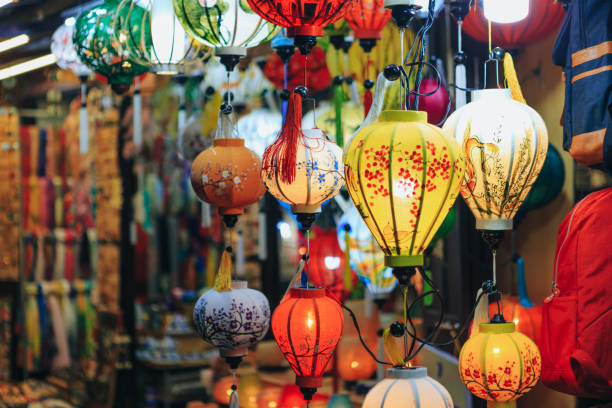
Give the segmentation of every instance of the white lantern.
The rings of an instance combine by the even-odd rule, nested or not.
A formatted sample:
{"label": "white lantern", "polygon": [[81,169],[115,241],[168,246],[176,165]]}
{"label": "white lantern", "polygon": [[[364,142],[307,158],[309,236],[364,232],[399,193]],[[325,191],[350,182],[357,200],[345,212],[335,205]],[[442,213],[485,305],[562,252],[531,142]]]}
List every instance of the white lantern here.
{"label": "white lantern", "polygon": [[455,111],[444,124],[443,130],[447,137],[455,138],[461,146],[466,159],[466,168],[461,194],[476,218],[476,228],[483,230],[505,230],[512,229],[512,219],[523,202],[537,178],[545,160],[548,147],[548,136],[545,124],[537,112],[525,104],[512,100],[509,89],[485,89],[472,92],[472,102]]}
{"label": "white lantern", "polygon": [[492,22],[501,23],[513,23],[523,19],[529,14],[529,0],[514,0],[510,1],[506,0],[484,0],[483,8],[485,17]]}
{"label": "white lantern", "polygon": [[233,361],[239,362],[242,356],[246,355],[249,347],[253,346],[265,336],[269,328],[270,320],[270,309],[268,300],[261,292],[248,288],[247,281],[232,281],[232,290],[220,292],[214,289],[207,290],[198,300],[194,308],[193,316],[196,329],[198,333],[204,340],[220,349],[221,355],[227,359],[231,366]]}
{"label": "white lantern", "polygon": [[386,378],[375,385],[368,393],[361,408],[453,408],[453,402],[447,390],[438,382],[427,376],[427,369],[423,367],[397,368],[394,367],[387,370]]}
{"label": "white lantern", "polygon": [[283,183],[277,175],[276,165],[262,169],[262,177],[269,192],[278,199],[291,205],[292,212],[296,214],[312,214],[320,212],[322,203],[336,195],[344,183],[342,159],[342,150],[334,143],[328,140],[320,129],[303,129],[304,139],[297,145],[296,164],[296,176],[292,183]]}

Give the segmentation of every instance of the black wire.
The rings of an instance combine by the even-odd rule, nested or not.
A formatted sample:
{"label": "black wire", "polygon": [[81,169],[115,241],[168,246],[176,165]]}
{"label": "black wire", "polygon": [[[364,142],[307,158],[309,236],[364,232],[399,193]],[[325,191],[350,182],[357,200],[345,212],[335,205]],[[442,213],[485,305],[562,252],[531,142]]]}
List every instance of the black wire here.
{"label": "black wire", "polygon": [[357,319],[353,311],[345,305],[341,304],[342,308],[343,308],[348,311],[352,319],[361,343],[362,345],[368,353],[377,363],[385,365],[390,365],[392,366],[394,364],[387,362],[378,360],[376,356],[369,348],[366,344],[363,338],[358,324]]}

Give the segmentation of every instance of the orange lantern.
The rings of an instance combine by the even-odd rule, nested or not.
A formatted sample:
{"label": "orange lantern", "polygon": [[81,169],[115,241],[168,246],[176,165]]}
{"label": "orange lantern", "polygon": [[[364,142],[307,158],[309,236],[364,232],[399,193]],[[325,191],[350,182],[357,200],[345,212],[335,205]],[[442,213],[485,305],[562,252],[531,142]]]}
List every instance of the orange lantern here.
{"label": "orange lantern", "polygon": [[[350,337],[348,338],[343,338],[339,344],[336,357],[338,374],[343,380],[351,382],[370,378],[375,372],[377,367],[377,363],[364,349],[359,339]],[[377,353],[377,341],[368,346],[373,353]]]}
{"label": "orange lantern", "polygon": [[230,401],[230,397],[233,391],[232,387],[234,383],[233,382],[233,377],[231,376],[221,377],[213,386],[213,388],[212,395],[213,393],[213,398],[217,403],[225,405],[229,405]]}
{"label": "orange lantern", "polygon": [[259,392],[257,399],[257,406],[260,408],[280,408],[280,402],[283,391],[283,387],[273,386],[268,386],[263,389]]}
{"label": "orange lantern", "polygon": [[261,160],[254,152],[245,147],[243,139],[234,137],[234,124],[229,114],[221,113],[220,125],[216,137],[213,141],[213,146],[200,153],[193,162],[191,170],[191,184],[197,196],[202,200],[218,207],[220,214],[224,216],[224,220],[229,227],[236,223],[237,216],[244,213],[244,207],[254,203],[266,192],[260,176],[261,170]]}
{"label": "orange lantern", "polygon": [[462,380],[471,393],[480,398],[487,400],[487,407],[515,407],[515,400],[530,391],[538,381],[541,371],[541,358],[539,350],[535,343],[525,335],[516,331],[514,323],[480,323],[479,332],[471,337],[462,347],[459,358],[459,373]]}
{"label": "orange lantern", "polygon": [[[514,323],[517,331],[524,334],[534,341],[537,345],[542,322],[541,305],[535,305],[532,307],[526,307],[521,304],[518,297],[504,296],[502,312],[505,320]],[[492,317],[497,311],[497,307],[496,303],[491,303],[489,306],[489,313]]]}
{"label": "orange lantern", "polygon": [[344,321],[344,317],[340,306],[337,301],[326,295],[323,288],[302,288],[290,288],[289,294],[279,305],[273,313],[271,324],[274,337],[296,375],[296,383],[299,387],[306,400],[311,400],[316,391],[322,384],[322,376],[333,354],[342,332]]}

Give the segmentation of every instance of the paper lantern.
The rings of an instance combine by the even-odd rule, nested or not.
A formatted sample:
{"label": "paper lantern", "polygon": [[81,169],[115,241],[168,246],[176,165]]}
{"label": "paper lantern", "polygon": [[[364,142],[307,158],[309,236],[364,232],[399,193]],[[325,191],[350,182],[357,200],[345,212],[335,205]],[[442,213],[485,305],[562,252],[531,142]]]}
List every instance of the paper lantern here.
{"label": "paper lantern", "polygon": [[259,156],[263,155],[266,148],[273,143],[281,128],[282,124],[282,116],[280,112],[264,108],[260,108],[254,110],[240,118],[237,123],[237,127],[239,134],[244,135],[246,147],[253,151]]}
{"label": "paper lantern", "polygon": [[[149,68],[132,60],[122,53],[118,42],[124,38],[118,38],[113,30],[113,23],[119,4],[119,0],[107,0],[101,5],[90,9],[81,14],[76,20],[73,41],[80,60],[97,73],[105,77],[113,89],[119,93],[125,92],[132,83],[134,78],[147,72]],[[145,10],[136,4],[132,19],[137,20]],[[132,35],[139,35],[141,24],[135,23]]]}
{"label": "paper lantern", "polygon": [[239,408],[258,408],[262,407],[258,404],[258,396],[262,388],[261,379],[260,381],[259,375],[255,373],[240,375],[240,382],[238,390],[239,402]]}
{"label": "paper lantern", "polygon": [[393,275],[392,269],[385,266],[384,259],[384,254],[357,210],[353,205],[338,221],[337,238],[339,244],[342,251],[347,251],[347,233],[348,235],[348,247],[350,264],[365,287],[372,295],[375,300],[385,300],[397,285],[397,280]]}
{"label": "paper lantern", "polygon": [[252,9],[263,18],[281,27],[287,28],[287,33],[289,37],[295,37],[295,45],[301,50],[302,54],[308,54],[316,42],[316,37],[323,35],[323,27],[333,23],[343,17],[353,0],[316,0],[306,3],[295,0],[247,0]]}
{"label": "paper lantern", "polygon": [[[445,117],[450,104],[449,94],[444,84],[440,84],[440,87],[432,95],[420,96],[418,110],[427,111],[428,123],[439,126]],[[434,78],[424,78],[419,89],[419,93],[426,94],[434,91],[438,86],[438,80]],[[411,94],[410,99],[411,103],[414,103],[415,96]]]}
{"label": "paper lantern", "polygon": [[77,54],[75,46],[72,39],[75,29],[74,21],[73,24],[62,24],[53,34],[51,40],[51,52],[55,55],[57,65],[62,69],[66,69],[71,71],[77,76],[82,77],[86,77],[90,75],[91,71],[81,60]]}
{"label": "paper lantern", "polygon": [[479,332],[468,339],[461,349],[459,359],[459,372],[461,379],[471,393],[480,398],[487,400],[489,408],[496,406],[495,402],[507,403],[501,406],[516,406],[511,402],[530,391],[536,384],[539,378],[541,370],[541,357],[537,346],[531,339],[515,330],[515,323],[480,323]]}
{"label": "paper lantern", "polygon": [[426,123],[427,113],[412,111],[383,111],[377,121],[357,132],[346,149],[344,157],[347,188],[354,203],[385,255],[385,264],[390,267],[401,268],[423,264],[423,253],[439,228],[455,200],[463,178],[465,163],[459,147],[454,140],[445,138],[440,129]]}
{"label": "paper lantern", "polygon": [[[492,22],[491,27],[492,46],[500,46],[506,49],[514,49],[523,47],[545,37],[560,26],[565,16],[562,2],[554,0],[529,0],[529,11],[527,17],[515,23],[509,24]],[[465,19],[462,27],[466,34],[480,42],[488,43],[488,22],[481,7],[475,1]]]}
{"label": "paper lantern", "polygon": [[[315,127],[321,129],[332,141],[336,141],[336,115],[334,105],[324,102],[314,111],[309,111],[304,117],[302,122],[304,127]],[[341,116],[343,133],[343,140],[348,141],[357,130],[363,121],[364,117],[363,108],[354,102],[348,101],[342,104],[342,112]]]}
{"label": "paper lantern", "polygon": [[246,355],[249,347],[253,346],[265,336],[268,330],[270,321],[270,310],[268,300],[261,292],[248,288],[247,281],[233,281],[231,291],[218,291],[214,289],[209,289],[199,298],[194,308],[193,317],[197,332],[204,340],[216,347],[220,348],[221,355],[227,359],[230,366],[239,364],[241,357]]}
{"label": "paper lantern", "polygon": [[302,116],[300,95],[293,93],[288,104],[287,118],[277,139],[266,151],[263,158],[262,178],[268,190],[274,197],[291,205],[293,214],[315,214],[320,212],[322,203],[336,195],[344,183],[341,165],[342,150],[334,143],[329,141],[320,129],[303,129],[301,124]]}
{"label": "paper lantern", "polygon": [[[350,337],[352,338],[343,338],[338,345],[336,357],[337,359],[337,368],[338,374],[343,380],[351,382],[368,379],[373,375],[377,367],[377,362],[364,350],[363,346],[358,338]],[[375,353],[377,352],[376,341],[369,343],[370,349]],[[359,321],[360,327],[364,322]]]}
{"label": "paper lantern", "polygon": [[308,265],[308,277],[310,282],[317,286],[324,287],[328,295],[342,303],[349,296],[353,286],[356,284],[358,279],[352,270],[349,265],[347,271],[345,263],[345,255],[338,242],[336,228],[324,229],[314,225],[312,232],[312,239],[310,243],[310,259]]}
{"label": "paper lantern", "polygon": [[[319,46],[315,46],[311,52],[311,57],[306,65],[303,57],[296,54],[290,57],[287,67],[287,89],[292,89],[304,84],[304,71],[307,70],[308,84],[308,88],[310,92],[314,93],[326,90],[331,85],[331,78],[325,57],[325,51]],[[280,56],[275,53],[269,56],[264,69],[264,73],[267,79],[278,89],[284,89],[284,69],[285,65]]]}
{"label": "paper lantern", "polygon": [[519,212],[525,213],[529,211],[544,207],[553,201],[562,191],[565,180],[565,170],[562,158],[558,150],[553,144],[549,143],[545,161],[539,175],[520,208]]}
{"label": "paper lantern", "polygon": [[346,13],[345,18],[347,22],[353,31],[355,38],[359,40],[362,47],[367,53],[375,45],[376,41],[382,38],[381,34],[382,30],[389,20],[391,16],[391,11],[384,8],[383,0],[360,0],[353,3]]}
{"label": "paper lantern", "polygon": [[327,406],[327,408],[355,408],[355,405],[352,403],[348,394],[336,394],[332,395]]}
{"label": "paper lantern", "polygon": [[273,386],[267,386],[262,389],[258,395],[257,400],[257,404],[258,408],[280,408],[280,402],[283,391],[283,387]]}
{"label": "paper lantern", "polygon": [[300,388],[306,400],[310,400],[316,391],[322,384],[322,375],[332,356],[341,335],[344,322],[343,314],[338,302],[327,296],[323,288],[290,288],[289,294],[276,308],[272,317],[272,331],[278,344],[296,375],[296,383]]}
{"label": "paper lantern", "polygon": [[365,398],[362,408],[394,408],[398,407],[409,408],[453,408],[453,402],[447,390],[438,382],[427,376],[427,369],[423,367],[397,368],[388,368],[385,378],[374,386],[368,393]]}
{"label": "paper lantern", "polygon": [[227,376],[221,378],[214,383],[212,392],[213,398],[217,403],[225,405],[229,405],[230,401],[230,397],[232,393],[232,385],[234,384],[232,376]]}
{"label": "paper lantern", "polygon": [[465,178],[461,191],[462,196],[476,218],[476,228],[484,230],[506,230],[512,228],[512,219],[527,195],[538,176],[545,159],[548,145],[548,137],[545,124],[537,112],[525,104],[512,100],[508,89],[486,89],[472,92],[472,102],[455,111],[447,120],[443,128],[448,137],[454,138],[461,144],[466,160]]}
{"label": "paper lantern", "polygon": [[148,0],[140,3],[133,0],[122,0],[117,9],[113,23],[115,33],[119,36],[119,44],[124,54],[132,60],[149,67],[151,71],[158,74],[173,75],[184,72],[187,65],[195,65],[203,55],[199,46],[190,39],[181,25],[175,13],[172,0]]}
{"label": "paper lantern", "polygon": [[233,124],[228,115],[222,114],[222,123],[217,135],[222,137],[213,140],[213,146],[199,154],[193,162],[191,170],[191,184],[196,194],[202,200],[218,207],[221,214],[225,216],[236,216],[244,213],[244,207],[254,203],[266,192],[260,178],[261,162],[258,156],[244,146],[244,139],[229,137],[233,135]]}
{"label": "paper lantern", "polygon": [[[231,0],[224,2],[218,2],[214,0],[173,0],[176,15],[185,30],[189,35],[208,47],[215,48],[215,53],[220,56],[227,55],[246,56],[246,48],[256,46],[272,38],[277,31],[277,27],[263,20],[258,16],[242,0]],[[238,61],[236,57],[234,64]]]}

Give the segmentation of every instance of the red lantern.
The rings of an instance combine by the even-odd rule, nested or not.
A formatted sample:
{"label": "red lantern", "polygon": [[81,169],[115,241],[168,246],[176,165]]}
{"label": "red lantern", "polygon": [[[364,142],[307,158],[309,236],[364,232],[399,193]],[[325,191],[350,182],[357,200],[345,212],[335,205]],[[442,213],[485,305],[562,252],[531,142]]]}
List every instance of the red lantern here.
{"label": "red lantern", "polygon": [[273,313],[271,324],[274,337],[296,375],[296,382],[306,400],[311,400],[316,391],[322,384],[322,375],[331,359],[342,332],[344,321],[343,313],[338,302],[327,296],[323,288],[291,288],[288,297],[283,300]]}
{"label": "red lantern", "polygon": [[[429,124],[438,125],[443,120],[448,108],[449,100],[449,95],[446,88],[442,83],[436,92],[431,95],[419,97],[419,105],[418,110],[427,112],[427,120]],[[437,79],[431,78],[427,78],[422,81],[420,88],[419,93],[426,94],[435,90],[438,84]],[[411,104],[414,100],[415,96],[411,94],[410,96]]]}
{"label": "red lantern", "polygon": [[295,44],[301,51],[305,55],[309,54],[316,41],[316,37],[323,35],[323,27],[333,23],[343,17],[347,10],[351,6],[352,0],[312,0],[305,2],[298,0],[247,0],[252,9],[265,20],[282,27],[287,28],[287,35],[295,38]]}
{"label": "red lantern", "polygon": [[[355,38],[360,40],[360,43],[366,52],[369,52],[375,43],[376,40],[381,39],[381,32],[391,17],[391,11],[384,8],[383,0],[359,0],[346,12],[345,19],[353,31]],[[362,40],[371,40],[373,44],[368,50]]]}
{"label": "red lantern", "polygon": [[[506,49],[516,49],[538,40],[544,37],[558,28],[564,19],[565,13],[563,9],[562,2],[555,0],[530,0],[529,9],[529,13],[527,17],[515,23],[505,24],[492,22],[491,26],[492,46],[500,46]],[[488,43],[488,20],[485,18],[483,9],[476,4],[479,2],[475,2],[465,19],[463,25],[463,30],[471,37],[481,42]]]}
{"label": "red lantern", "polygon": [[[325,53],[320,46],[315,46],[312,50],[310,60],[306,68],[307,72],[309,88],[314,93],[328,89],[331,83],[331,76],[326,62]],[[275,53],[270,55],[264,68],[264,74],[272,83],[277,89],[284,89],[284,71],[285,65],[279,56]],[[293,89],[304,84],[304,71],[305,67],[303,57],[294,54],[289,60],[287,68],[287,89]]]}
{"label": "red lantern", "polygon": [[310,242],[310,260],[308,264],[308,273],[309,281],[317,286],[324,287],[328,295],[342,303],[348,297],[353,286],[357,284],[358,278],[349,265],[346,265],[345,254],[340,247],[338,241],[336,229],[323,229],[315,225],[312,230],[312,234]]}

